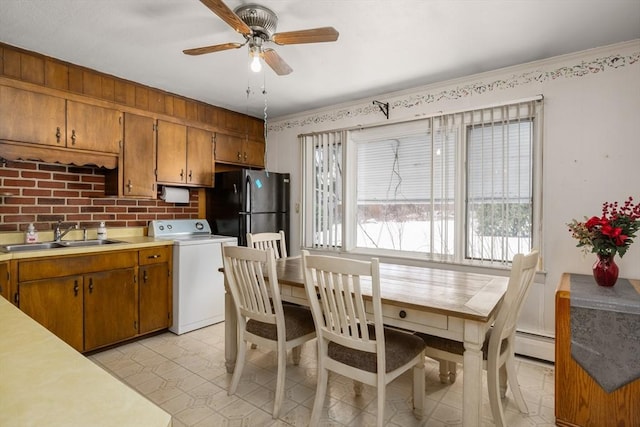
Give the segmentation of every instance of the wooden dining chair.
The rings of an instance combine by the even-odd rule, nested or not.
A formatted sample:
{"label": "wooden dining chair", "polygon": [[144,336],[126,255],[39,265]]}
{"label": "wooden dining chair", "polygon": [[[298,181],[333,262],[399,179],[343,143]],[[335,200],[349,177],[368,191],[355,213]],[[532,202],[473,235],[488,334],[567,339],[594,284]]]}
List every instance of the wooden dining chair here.
{"label": "wooden dining chair", "polygon": [[[287,252],[285,234],[283,230],[278,231],[280,232],[246,233],[247,247],[265,250],[269,248],[273,249],[275,258],[278,259],[288,257]],[[253,349],[257,348],[257,344],[252,342],[251,347]]]}
{"label": "wooden dining chair", "polygon": [[285,234],[281,229],[278,233],[274,232],[256,233],[255,234],[249,233],[246,234],[247,246],[258,249],[265,249],[272,248],[276,259],[287,257],[287,252]]}
{"label": "wooden dining chair", "polygon": [[223,245],[223,258],[225,274],[235,307],[238,332],[238,349],[235,367],[228,392],[229,396],[235,393],[243,370],[246,354],[246,342],[257,343],[262,347],[277,351],[277,378],[273,414],[273,418],[277,418],[284,398],[285,376],[287,351],[292,350],[294,363],[298,364],[302,344],[316,337],[313,317],[308,308],[295,305],[282,305],[276,272],[273,249],[262,250],[244,247]]}
{"label": "wooden dining chair", "polygon": [[[487,332],[482,350],[483,354],[483,365],[487,372],[488,392],[492,415],[496,426],[502,427],[506,426],[501,398],[505,397],[508,383],[518,407],[522,413],[529,413],[518,383],[515,366],[515,356],[514,352],[516,325],[519,314],[535,276],[539,255],[536,249],[527,254],[516,254],[513,259],[507,290],[492,327]],[[416,334],[424,339],[427,346],[425,352],[427,356],[440,362],[440,374],[441,382],[446,382],[448,369],[450,383],[454,382],[457,363],[463,363],[464,346],[462,342],[420,333]]]}
{"label": "wooden dining chair", "polygon": [[[318,425],[328,385],[328,372],[332,371],[355,380],[355,388],[358,395],[363,383],[377,388],[377,425],[381,427],[384,423],[385,392],[387,384],[409,369],[413,369],[413,403],[415,415],[421,419],[423,414],[425,392],[424,363],[424,341],[415,335],[384,327],[382,319],[378,260],[364,261],[317,255],[309,255],[309,251],[302,251],[305,288],[315,323],[318,340],[317,369],[317,388],[309,426]],[[367,313],[363,294],[370,288],[372,297],[370,302],[373,313]]]}

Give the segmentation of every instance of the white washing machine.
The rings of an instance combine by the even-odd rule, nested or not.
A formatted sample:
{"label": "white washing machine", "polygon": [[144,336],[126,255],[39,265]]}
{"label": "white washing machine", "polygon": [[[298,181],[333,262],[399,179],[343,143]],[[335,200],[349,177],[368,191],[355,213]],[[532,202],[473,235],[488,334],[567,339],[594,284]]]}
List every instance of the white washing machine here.
{"label": "white washing machine", "polygon": [[237,245],[237,238],[227,236],[213,235],[206,219],[193,220],[158,220],[149,222],[149,236],[161,239],[173,240],[173,325],[168,329],[178,335],[223,321],[225,314],[225,301],[224,274],[219,270],[223,267],[222,250],[222,243]]}

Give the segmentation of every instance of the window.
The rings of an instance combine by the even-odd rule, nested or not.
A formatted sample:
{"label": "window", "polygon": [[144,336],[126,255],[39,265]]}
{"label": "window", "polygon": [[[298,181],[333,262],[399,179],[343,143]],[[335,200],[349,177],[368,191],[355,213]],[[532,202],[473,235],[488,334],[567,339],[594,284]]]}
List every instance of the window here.
{"label": "window", "polygon": [[463,263],[507,263],[517,252],[525,252],[538,243],[539,194],[540,146],[541,99],[502,106],[449,114],[403,123],[346,131],[301,136],[305,161],[304,176],[306,197],[304,207],[305,247],[425,258],[429,260]]}

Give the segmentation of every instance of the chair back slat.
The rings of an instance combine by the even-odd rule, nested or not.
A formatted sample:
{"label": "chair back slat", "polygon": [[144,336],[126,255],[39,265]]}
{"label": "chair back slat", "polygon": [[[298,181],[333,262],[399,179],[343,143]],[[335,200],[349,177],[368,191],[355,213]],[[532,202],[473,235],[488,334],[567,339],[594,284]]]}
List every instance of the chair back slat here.
{"label": "chair back slat", "polygon": [[[350,260],[333,257],[304,255],[305,284],[316,324],[317,335],[345,346],[375,353],[379,348],[379,343],[369,334],[368,319],[365,308],[365,300],[363,294],[362,279],[371,277],[373,269],[378,269],[377,260],[370,262]],[[374,284],[372,279],[372,287],[379,286],[379,280]],[[375,312],[379,311],[374,300],[373,304]],[[380,329],[382,332],[382,323],[380,314]],[[377,305],[381,304],[378,293]],[[311,283],[315,289],[310,289]]]}
{"label": "chair back slat", "polygon": [[[281,308],[280,297],[275,270],[275,260],[272,249],[264,250],[234,246],[223,246],[225,272],[231,293],[239,311],[244,316],[264,322],[275,324]],[[265,268],[269,280],[265,280]]]}
{"label": "chair back slat", "polygon": [[539,253],[536,249],[526,255],[522,254],[516,254],[513,259],[511,272],[507,289],[501,307],[494,324],[491,339],[493,341],[495,335],[496,346],[505,338],[511,336],[515,333],[517,321],[528,292],[535,277],[538,261]]}
{"label": "chair back slat", "polygon": [[275,258],[278,259],[287,257],[286,240],[284,231],[281,230],[276,233],[271,232],[259,233],[247,233],[247,246],[250,247],[263,250],[269,249],[273,249]]}

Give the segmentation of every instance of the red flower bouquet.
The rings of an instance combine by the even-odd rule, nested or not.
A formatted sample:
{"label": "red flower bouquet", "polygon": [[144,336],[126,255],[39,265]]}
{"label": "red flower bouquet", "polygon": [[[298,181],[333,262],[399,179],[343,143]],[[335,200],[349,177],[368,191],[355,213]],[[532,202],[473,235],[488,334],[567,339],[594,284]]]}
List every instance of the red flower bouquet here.
{"label": "red flower bouquet", "polygon": [[603,256],[613,256],[617,253],[621,257],[625,254],[640,228],[640,204],[633,204],[633,198],[629,197],[621,206],[617,202],[611,203],[607,202],[603,203],[601,217],[594,216],[583,222],[579,222],[575,219],[568,224],[569,230],[578,241],[577,247],[581,247],[585,250]]}

